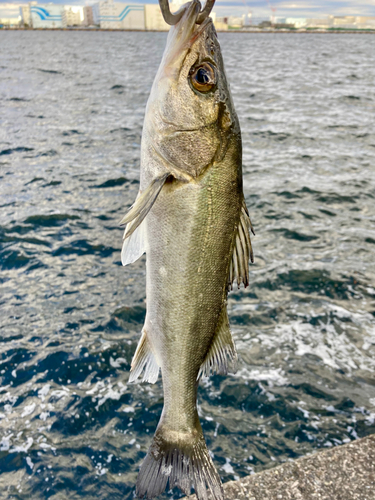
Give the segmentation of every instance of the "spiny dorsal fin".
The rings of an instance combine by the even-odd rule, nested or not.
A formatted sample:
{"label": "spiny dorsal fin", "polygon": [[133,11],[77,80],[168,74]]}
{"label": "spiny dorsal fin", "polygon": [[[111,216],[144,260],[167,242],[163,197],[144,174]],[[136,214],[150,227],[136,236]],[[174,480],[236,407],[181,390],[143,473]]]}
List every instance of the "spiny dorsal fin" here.
{"label": "spiny dorsal fin", "polygon": [[198,379],[203,375],[207,377],[210,375],[210,372],[215,373],[226,374],[228,371],[228,362],[234,362],[237,358],[237,354],[234,342],[230,330],[226,304],[224,304],[222,310],[214,337],[208,353],[205,360],[201,366],[197,379]]}
{"label": "spiny dorsal fin", "polygon": [[145,329],[142,330],[142,335],[132,360],[131,367],[131,372],[129,378],[129,382],[134,382],[140,375],[145,366],[145,371],[143,375],[142,382],[147,382],[154,383],[157,381],[159,372],[159,367],[156,360],[154,355],[151,350],[147,337],[147,334]]}
{"label": "spiny dorsal fin", "polygon": [[250,230],[255,236],[255,233],[249,216],[245,201],[243,200],[239,224],[238,224],[233,253],[228,276],[228,286],[229,290],[233,290],[233,282],[236,280],[239,289],[242,282],[245,288],[249,285],[249,270],[248,266],[249,260],[253,263],[254,259],[250,235]]}

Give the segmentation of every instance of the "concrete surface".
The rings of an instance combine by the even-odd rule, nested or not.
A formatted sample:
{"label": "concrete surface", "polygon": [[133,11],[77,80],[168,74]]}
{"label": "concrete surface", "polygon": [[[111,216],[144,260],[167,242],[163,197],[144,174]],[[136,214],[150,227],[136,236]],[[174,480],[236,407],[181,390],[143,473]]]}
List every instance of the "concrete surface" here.
{"label": "concrete surface", "polygon": [[[375,434],[344,445],[315,453],[292,462],[288,462],[272,469],[249,476],[237,481],[228,482],[224,484],[225,500],[232,500],[375,500]],[[195,495],[188,498],[194,500]]]}

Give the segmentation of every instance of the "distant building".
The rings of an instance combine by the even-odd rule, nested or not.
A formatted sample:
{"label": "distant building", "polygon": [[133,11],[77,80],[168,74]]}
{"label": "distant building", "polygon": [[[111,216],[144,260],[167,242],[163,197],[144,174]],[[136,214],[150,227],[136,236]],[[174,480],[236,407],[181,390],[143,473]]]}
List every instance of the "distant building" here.
{"label": "distant building", "polygon": [[357,28],[362,29],[375,29],[375,17],[369,17],[359,16],[356,18],[356,22]]}
{"label": "distant building", "polygon": [[311,19],[307,19],[306,22],[306,27],[311,28],[324,28],[326,29],[331,27],[332,26],[332,22],[331,18],[313,18]]}
{"label": "distant building", "polygon": [[0,28],[15,28],[19,27],[19,26],[22,21],[22,19],[20,15],[19,17],[15,18],[0,18]]}
{"label": "distant building", "polygon": [[76,26],[80,26],[82,22],[83,18],[83,9],[82,7],[74,6],[64,6],[64,9],[62,15],[62,21],[63,27]]}
{"label": "distant building", "polygon": [[159,4],[144,4],[144,8],[145,30],[149,30],[168,31],[170,27],[164,20],[163,16],[161,12]]}
{"label": "distant building", "polygon": [[32,26],[34,29],[53,28],[63,28],[62,18],[64,6],[60,5],[48,4],[44,4],[42,5],[31,5],[30,8]]}
{"label": "distant building", "polygon": [[145,25],[144,6],[139,4],[134,4],[114,3],[113,0],[107,0],[94,5],[93,6],[93,15],[95,24],[99,24],[101,29],[128,29],[145,30]]}
{"label": "distant building", "polygon": [[243,22],[243,26],[247,28],[251,27],[252,23],[252,15],[250,11],[248,14],[243,14],[242,16]]}
{"label": "distant building", "polygon": [[[169,30],[169,25],[165,22],[158,4],[126,4],[109,0],[102,0],[91,6],[64,5],[49,3],[40,5],[34,0],[20,7],[20,25],[37,29],[50,28],[61,28],[69,26],[99,26],[103,29],[146,30],[165,31]],[[325,18],[315,18],[311,19],[290,17],[286,18],[271,16],[271,19],[254,17],[249,9],[242,17],[234,16],[216,18],[215,11],[210,14],[218,31],[230,29],[295,29],[350,29],[375,30],[375,16],[329,16]],[[170,0],[170,6],[171,12],[175,12],[185,4],[186,0]],[[0,20],[3,27],[17,27],[19,20],[14,18]]]}
{"label": "distant building", "polygon": [[355,29],[356,27],[356,17],[354,16],[331,16],[330,18],[332,27],[335,28]]}
{"label": "distant building", "polygon": [[271,28],[272,26],[272,25],[271,21],[266,20],[261,22],[258,25],[259,28],[263,29],[267,28]]}
{"label": "distant building", "polygon": [[227,31],[228,29],[228,18],[226,17],[216,17],[215,23],[215,27],[217,31]]}
{"label": "distant building", "polygon": [[244,19],[241,17],[233,16],[229,16],[228,19],[228,24],[229,28],[241,28],[243,27]]}
{"label": "distant building", "polygon": [[255,26],[259,26],[262,22],[267,21],[270,19],[265,17],[252,16],[252,25]]}
{"label": "distant building", "polygon": [[306,18],[286,18],[285,21],[286,24],[289,24],[294,25],[295,28],[302,28],[306,26],[306,22],[307,22]]}
{"label": "distant building", "polygon": [[91,6],[86,6],[84,7],[83,8],[83,14],[84,18],[82,22],[83,25],[86,26],[92,26],[94,25],[93,10]]}
{"label": "distant building", "polygon": [[22,24],[27,27],[32,27],[31,17],[30,8],[30,3],[29,5],[23,6],[20,7],[21,24]]}

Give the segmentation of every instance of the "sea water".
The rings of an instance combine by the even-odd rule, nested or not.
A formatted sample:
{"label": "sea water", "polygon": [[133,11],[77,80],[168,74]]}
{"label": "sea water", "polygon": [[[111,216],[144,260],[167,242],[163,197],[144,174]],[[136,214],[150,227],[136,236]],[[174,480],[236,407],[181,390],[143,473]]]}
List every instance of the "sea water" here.
{"label": "sea water", "polygon": [[[118,224],[136,197],[139,186],[140,144],[145,105],[166,41],[165,33],[0,31],[0,499],[133,499],[136,476],[160,417],[163,402],[161,379],[155,384],[128,384],[130,363],[138,342],[145,315],[145,258],[123,269],[120,258],[123,231]],[[255,263],[250,269],[250,287],[229,294],[229,317],[239,356],[237,373],[202,380],[199,390],[199,413],[207,443],[223,481],[233,480],[324,448],[336,446],[375,432],[375,64],[375,37],[368,35],[271,34],[219,34],[226,68],[242,130],[244,154],[244,192],[256,234],[253,240]]]}

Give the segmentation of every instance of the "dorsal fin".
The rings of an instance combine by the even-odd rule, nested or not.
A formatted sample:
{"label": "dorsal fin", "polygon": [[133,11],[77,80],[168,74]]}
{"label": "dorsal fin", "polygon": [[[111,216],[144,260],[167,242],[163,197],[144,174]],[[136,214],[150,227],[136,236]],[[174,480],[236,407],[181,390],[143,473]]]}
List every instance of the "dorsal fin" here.
{"label": "dorsal fin", "polygon": [[233,282],[236,280],[239,289],[242,282],[245,288],[249,285],[249,267],[248,269],[249,260],[253,263],[254,259],[250,235],[250,230],[255,236],[255,234],[246,205],[245,200],[243,200],[239,224],[238,224],[233,253],[228,276],[228,286],[229,290],[233,290]]}

